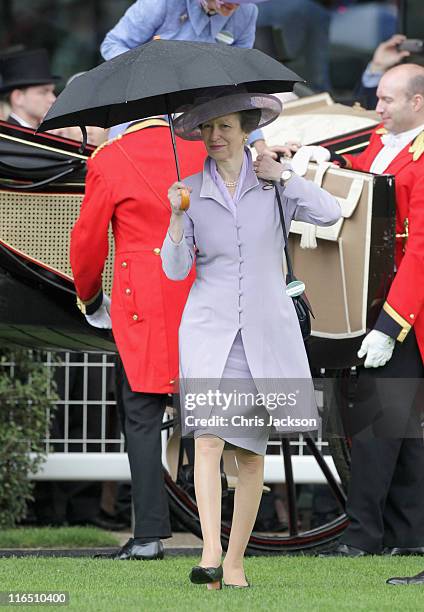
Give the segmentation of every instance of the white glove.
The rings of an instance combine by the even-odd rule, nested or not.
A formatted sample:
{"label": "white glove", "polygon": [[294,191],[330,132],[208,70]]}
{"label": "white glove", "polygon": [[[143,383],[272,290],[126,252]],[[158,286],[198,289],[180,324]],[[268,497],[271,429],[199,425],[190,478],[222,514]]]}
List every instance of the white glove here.
{"label": "white glove", "polygon": [[303,146],[296,152],[291,161],[292,170],[299,176],[304,176],[307,170],[308,164],[310,161],[314,161],[320,164],[330,160],[331,155],[329,150],[323,147],[310,145],[311,146]]}
{"label": "white glove", "polygon": [[109,297],[103,292],[103,297],[101,306],[91,315],[85,315],[87,322],[92,326],[103,329],[111,329],[112,325],[110,315],[110,307],[111,301]]}
{"label": "white glove", "polygon": [[360,359],[366,355],[364,366],[366,368],[383,366],[391,359],[395,345],[395,339],[377,330],[372,330],[365,337],[357,354]]}

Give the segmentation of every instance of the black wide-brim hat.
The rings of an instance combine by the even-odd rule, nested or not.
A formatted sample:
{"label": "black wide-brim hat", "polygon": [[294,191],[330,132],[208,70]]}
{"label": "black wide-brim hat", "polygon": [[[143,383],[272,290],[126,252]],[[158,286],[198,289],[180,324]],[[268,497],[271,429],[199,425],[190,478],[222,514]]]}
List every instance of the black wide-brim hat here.
{"label": "black wide-brim hat", "polygon": [[0,59],[0,93],[6,93],[16,89],[37,85],[52,84],[61,79],[61,77],[51,74],[48,54],[45,49],[39,49],[35,50],[29,50],[3,55]]}

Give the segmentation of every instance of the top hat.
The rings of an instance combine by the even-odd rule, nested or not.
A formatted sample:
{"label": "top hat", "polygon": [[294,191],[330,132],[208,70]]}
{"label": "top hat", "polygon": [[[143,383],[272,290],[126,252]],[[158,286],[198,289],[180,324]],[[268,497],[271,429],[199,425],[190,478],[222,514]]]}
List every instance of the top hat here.
{"label": "top hat", "polygon": [[46,49],[39,49],[35,50],[27,50],[3,55],[0,59],[0,93],[4,93],[9,92],[15,89],[23,88],[35,85],[50,84],[55,82],[61,78],[51,74],[48,55]]}

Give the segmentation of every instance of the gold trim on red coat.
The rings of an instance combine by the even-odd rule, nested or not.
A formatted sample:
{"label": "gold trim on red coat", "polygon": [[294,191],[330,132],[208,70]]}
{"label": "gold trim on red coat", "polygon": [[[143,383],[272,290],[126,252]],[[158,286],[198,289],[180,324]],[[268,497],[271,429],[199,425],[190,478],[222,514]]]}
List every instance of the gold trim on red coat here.
{"label": "gold trim on red coat", "polygon": [[79,309],[85,316],[86,312],[86,307],[90,305],[95,302],[99,295],[102,291],[102,287],[100,287],[100,288],[96,294],[91,298],[87,300],[82,300],[78,295],[76,302]]}
{"label": "gold trim on red coat", "polygon": [[402,327],[402,328],[398,335],[396,339],[400,342],[404,341],[412,326],[409,322],[405,319],[392,307],[385,301],[383,309],[398,325]]}
{"label": "gold trim on red coat", "polygon": [[419,160],[421,156],[424,152],[424,131],[423,131],[418,134],[418,135],[414,140],[412,144],[409,149],[409,152],[413,154],[413,160],[414,162]]}

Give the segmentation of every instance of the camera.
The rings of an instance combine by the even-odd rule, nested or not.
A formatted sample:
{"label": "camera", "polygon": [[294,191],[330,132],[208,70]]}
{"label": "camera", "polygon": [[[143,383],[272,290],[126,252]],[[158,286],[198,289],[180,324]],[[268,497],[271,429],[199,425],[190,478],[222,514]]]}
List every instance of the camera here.
{"label": "camera", "polygon": [[420,39],[407,39],[398,45],[398,49],[401,51],[408,51],[412,54],[424,54],[424,41]]}

